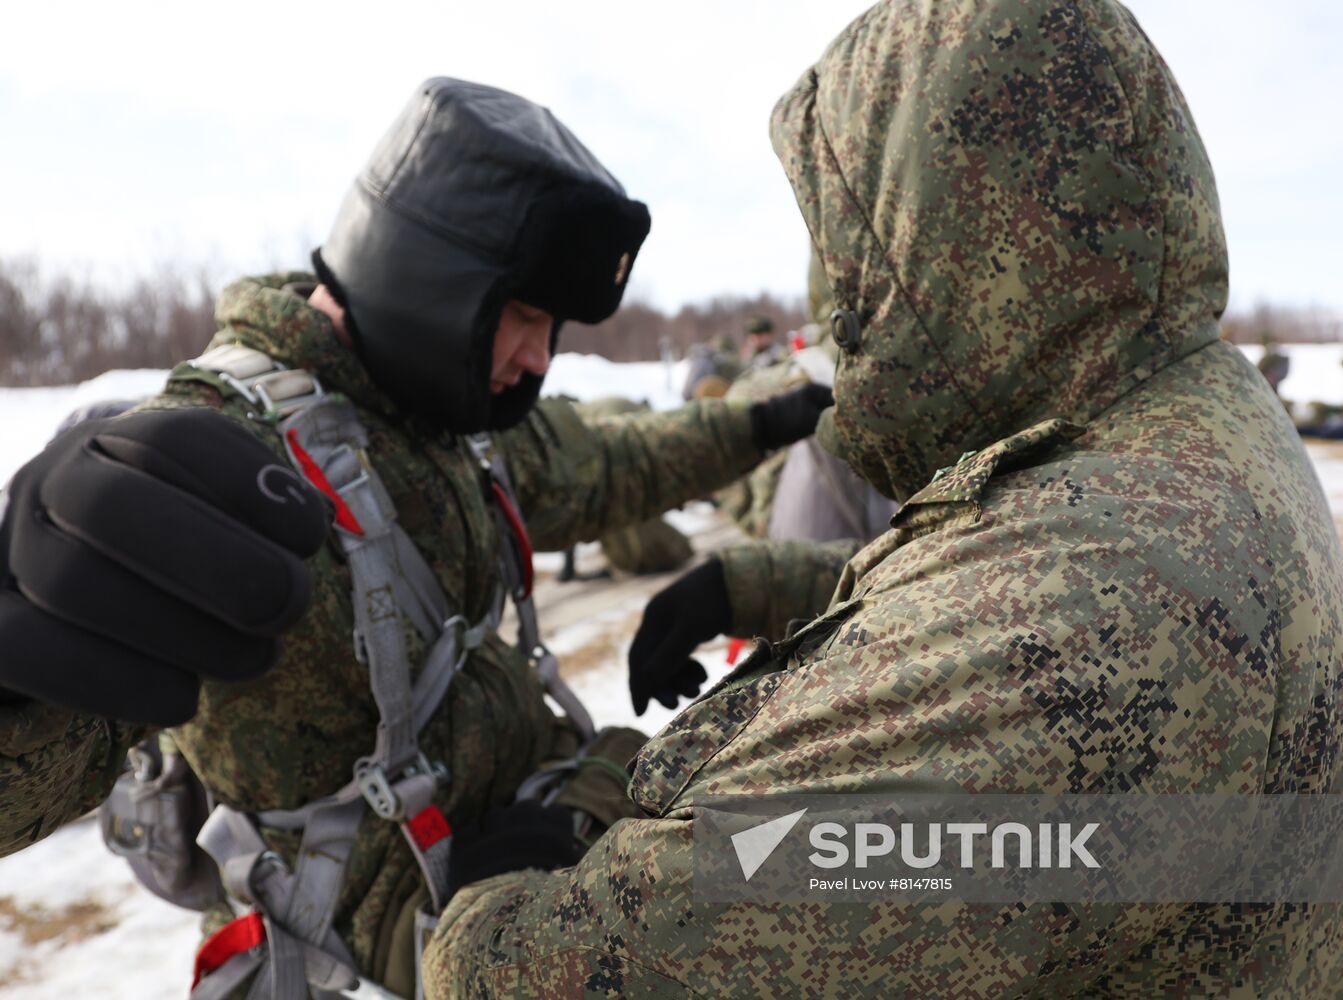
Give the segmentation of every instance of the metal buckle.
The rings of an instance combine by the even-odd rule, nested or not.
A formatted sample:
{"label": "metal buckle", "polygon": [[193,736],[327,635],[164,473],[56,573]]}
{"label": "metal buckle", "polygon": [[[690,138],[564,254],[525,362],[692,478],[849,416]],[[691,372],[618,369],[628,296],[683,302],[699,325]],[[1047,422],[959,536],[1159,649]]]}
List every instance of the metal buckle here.
{"label": "metal buckle", "polygon": [[103,823],[104,842],[110,852],[122,857],[137,857],[147,855],[149,850],[149,829],[136,817],[112,815]]}
{"label": "metal buckle", "polygon": [[[309,375],[313,388],[312,392],[300,396],[283,399],[277,402],[272,396],[265,385],[259,380],[252,385],[252,391],[255,395],[253,402],[258,403],[262,406],[264,415],[268,418],[276,416],[282,417],[292,413],[305,406],[322,398],[324,393],[317,379]],[[267,375],[277,375],[281,372],[272,372]],[[264,375],[260,379],[268,377]]]}
{"label": "metal buckle", "polygon": [[257,405],[257,396],[247,384],[226,372],[220,371],[216,373],[220,380],[238,392],[249,404]]}
{"label": "metal buckle", "polygon": [[488,433],[480,432],[466,437],[470,449],[480,465],[486,471],[493,472],[493,443]]}
{"label": "metal buckle", "polygon": [[432,776],[436,783],[442,784],[449,776],[448,768],[443,763],[431,763],[422,751],[417,753],[416,760],[401,771],[393,783],[382,766],[362,760],[356,765],[355,784],[376,815],[389,820],[401,821],[406,818],[404,805],[394,786],[397,781],[423,774]]}
{"label": "metal buckle", "polygon": [[158,778],[164,770],[163,761],[152,753],[144,751],[138,745],[127,751],[127,759],[133,770],[136,782],[140,784],[147,784]]}
{"label": "metal buckle", "polygon": [[383,767],[375,765],[365,765],[356,770],[355,781],[356,785],[376,815],[386,819],[398,819],[403,811],[401,800],[392,788]]}

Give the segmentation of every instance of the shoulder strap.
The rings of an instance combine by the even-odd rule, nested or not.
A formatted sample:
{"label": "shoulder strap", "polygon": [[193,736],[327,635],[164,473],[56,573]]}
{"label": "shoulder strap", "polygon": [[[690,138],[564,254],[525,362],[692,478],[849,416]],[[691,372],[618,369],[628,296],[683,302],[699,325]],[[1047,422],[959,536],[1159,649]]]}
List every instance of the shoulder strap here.
{"label": "shoulder strap", "polygon": [[557,659],[542,641],[532,591],[532,549],[503,458],[486,433],[468,437],[469,445],[491,484],[501,544],[501,572],[516,609],[519,623],[518,644],[539,676],[546,691],[576,727],[583,742],[589,741],[596,732],[591,717],[578,697],[560,676]]}
{"label": "shoulder strap", "polygon": [[[198,359],[192,369],[225,393],[236,393],[258,408],[253,417],[274,424],[294,467],[333,500],[339,511],[335,533],[351,568],[355,654],[368,665],[371,687],[380,717],[373,752],[357,762],[352,780],[338,792],[296,810],[264,812],[256,818],[265,825],[304,831],[295,871],[277,870],[274,856],[255,847],[261,840],[249,818],[221,807],[202,830],[200,842],[218,863],[230,894],[264,915],[268,949],[264,976],[274,996],[289,996],[295,981],[327,989],[349,970],[348,957],[330,927],[356,834],[367,806],[382,817],[399,823],[422,869],[432,896],[441,905],[446,883],[451,830],[432,799],[448,768],[428,761],[418,746],[417,737],[445,696],[453,676],[498,620],[490,619],[471,625],[461,616],[448,617],[448,601],[428,563],[396,521],[395,507],[367,453],[368,437],[351,402],[341,396],[325,394],[317,380],[305,372],[283,368],[262,353],[239,345],[225,345]],[[425,665],[412,686],[409,655],[400,622],[403,612],[430,646]],[[174,375],[193,378],[190,369]]]}
{"label": "shoulder strap", "polygon": [[255,417],[273,422],[321,399],[323,391],[317,379],[305,371],[287,368],[260,351],[234,343],[219,345],[170,374],[169,381],[204,381],[225,392],[232,391],[257,408]]}

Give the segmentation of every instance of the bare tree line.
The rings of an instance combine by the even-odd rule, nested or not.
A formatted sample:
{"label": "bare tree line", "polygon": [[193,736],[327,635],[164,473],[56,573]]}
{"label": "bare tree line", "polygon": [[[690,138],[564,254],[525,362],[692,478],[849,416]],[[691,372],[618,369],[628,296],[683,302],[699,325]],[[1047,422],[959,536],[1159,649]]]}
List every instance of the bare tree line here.
{"label": "bare tree line", "polygon": [[0,384],[15,387],[82,382],[112,368],[163,368],[199,354],[214,330],[213,297],[209,280],[203,272],[185,273],[168,267],[136,280],[123,290],[115,292],[65,274],[47,278],[32,259],[0,260]]}
{"label": "bare tree line", "polygon": [[609,319],[596,326],[568,324],[562,336],[562,350],[600,355],[617,362],[656,360],[661,357],[662,345],[666,344],[676,358],[683,357],[691,345],[725,336],[739,346],[748,322],[756,316],[766,316],[772,321],[779,338],[809,322],[803,295],[788,301],[765,292],[753,297],[737,296],[717,296],[704,303],[684,305],[673,315],[636,301],[625,305]]}
{"label": "bare tree line", "polygon": [[1343,341],[1343,318],[1333,312],[1319,308],[1303,309],[1286,308],[1261,302],[1247,311],[1227,314],[1222,321],[1223,336],[1234,343],[1249,344],[1297,343],[1326,343]]}
{"label": "bare tree line", "polygon": [[[112,368],[165,368],[200,353],[216,328],[213,314],[215,281],[203,268],[193,271],[164,266],[118,290],[64,274],[49,276],[30,258],[0,259],[0,386],[31,386],[82,382]],[[563,350],[597,354],[615,361],[658,360],[665,344],[676,358],[684,355],[691,344],[725,336],[739,342],[746,323],[754,316],[768,315],[781,335],[808,322],[804,298],[787,299],[764,293],[754,296],[721,296],[668,313],[634,300],[597,327],[569,323],[562,338]],[[1343,320],[1328,311],[1294,309],[1263,304],[1223,318],[1223,334],[1235,343],[1343,341]]]}

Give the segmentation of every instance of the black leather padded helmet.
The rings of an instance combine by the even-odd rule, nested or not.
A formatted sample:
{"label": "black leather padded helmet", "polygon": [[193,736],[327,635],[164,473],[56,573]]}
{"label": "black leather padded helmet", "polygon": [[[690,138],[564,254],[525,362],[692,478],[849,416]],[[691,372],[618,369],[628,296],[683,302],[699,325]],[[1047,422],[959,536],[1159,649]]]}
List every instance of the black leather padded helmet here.
{"label": "black leather padded helmet", "polygon": [[622,187],[573,134],[546,109],[510,93],[479,84],[435,77],[419,87],[372,155],[344,201],[327,242],[313,254],[318,275],[347,310],[347,321],[359,355],[373,379],[399,406],[457,434],[504,428],[519,422],[535,402],[543,379],[530,373],[496,397],[489,392],[493,339],[503,304],[513,298],[551,313],[558,321],[599,322],[616,311],[650,222],[646,205],[627,198]]}

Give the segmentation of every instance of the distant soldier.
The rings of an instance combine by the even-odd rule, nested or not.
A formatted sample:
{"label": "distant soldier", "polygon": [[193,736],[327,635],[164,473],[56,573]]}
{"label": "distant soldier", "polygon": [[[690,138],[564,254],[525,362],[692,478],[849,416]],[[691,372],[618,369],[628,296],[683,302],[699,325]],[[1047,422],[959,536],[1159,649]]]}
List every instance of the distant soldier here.
{"label": "distant soldier", "polygon": [[703,342],[692,345],[689,354],[689,366],[681,397],[687,401],[698,399],[722,398],[734,381],[742,374],[743,368],[735,347],[730,337],[724,335],[711,342]]}
{"label": "distant soldier", "polygon": [[1286,354],[1282,353],[1271,347],[1267,347],[1264,354],[1257,363],[1258,368],[1276,394],[1281,397],[1280,386],[1290,372],[1290,359]]}
{"label": "distant soldier", "polygon": [[1304,406],[1305,418],[1298,422],[1298,431],[1303,436],[1334,440],[1343,439],[1343,407],[1335,403],[1319,400],[1312,400]]}
{"label": "distant soldier", "polygon": [[747,322],[745,330],[746,338],[743,348],[743,359],[747,371],[767,367],[787,357],[787,347],[776,340],[774,323],[768,316],[757,315]]}

